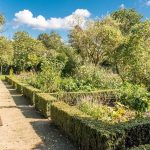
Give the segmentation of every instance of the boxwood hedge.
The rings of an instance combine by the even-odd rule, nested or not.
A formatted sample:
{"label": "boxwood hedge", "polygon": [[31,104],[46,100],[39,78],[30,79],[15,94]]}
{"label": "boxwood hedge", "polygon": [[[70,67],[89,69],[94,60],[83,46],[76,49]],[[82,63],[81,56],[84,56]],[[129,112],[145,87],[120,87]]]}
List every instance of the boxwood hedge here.
{"label": "boxwood hedge", "polygon": [[118,97],[116,93],[118,92],[117,88],[116,90],[102,90],[98,91],[84,92],[71,92],[55,93],[51,93],[49,94],[55,97],[60,100],[62,100],[71,105],[75,105],[84,99],[86,99],[86,100],[98,103],[110,104],[114,102],[118,99]]}
{"label": "boxwood hedge", "polygon": [[129,122],[119,124],[115,124],[113,125],[107,124],[99,120],[95,120],[90,116],[87,115],[80,111],[75,107],[74,106],[70,106],[67,104],[63,102],[55,102],[52,104],[51,111],[51,117],[55,124],[65,131],[68,136],[76,143],[77,143],[81,150],[125,150],[134,146],[136,146],[144,144],[149,144],[150,142],[150,118],[138,119],[133,120]]}
{"label": "boxwood hedge", "polygon": [[35,102],[35,93],[41,93],[41,91],[40,90],[33,87],[29,85],[22,83],[15,78],[16,77],[10,76],[6,76],[6,81],[14,87],[18,92],[23,94],[23,96],[25,96],[31,105],[34,105],[35,104],[34,100]]}
{"label": "boxwood hedge", "polygon": [[146,145],[141,145],[137,147],[134,147],[127,150],[150,150],[150,144],[144,144]]}
{"label": "boxwood hedge", "polygon": [[41,93],[41,91],[40,90],[33,87],[29,85],[25,85],[24,87],[23,85],[23,96],[25,96],[31,105],[35,105],[35,94],[37,93]]}
{"label": "boxwood hedge", "polygon": [[16,77],[10,76],[6,76],[5,79],[8,83],[12,85],[14,89],[15,88],[19,93],[23,94],[23,87],[27,85],[27,84],[22,83],[15,78]]}
{"label": "boxwood hedge", "polygon": [[7,76],[6,79],[6,81],[10,84],[12,84],[15,89],[16,87],[16,89],[18,92],[23,94],[23,96],[25,96],[31,105],[35,105],[35,108],[41,112],[43,116],[44,115],[47,119],[47,117],[50,117],[50,111],[52,102],[53,102],[57,100],[56,98],[52,96],[47,93],[41,93],[41,91],[40,90],[33,87],[29,85],[22,83],[15,78],[16,77],[11,76]]}
{"label": "boxwood hedge", "polygon": [[49,117],[50,117],[50,112],[52,103],[56,101],[57,99],[54,97],[53,97],[46,93],[39,93],[35,94],[35,108],[41,112],[46,118]]}

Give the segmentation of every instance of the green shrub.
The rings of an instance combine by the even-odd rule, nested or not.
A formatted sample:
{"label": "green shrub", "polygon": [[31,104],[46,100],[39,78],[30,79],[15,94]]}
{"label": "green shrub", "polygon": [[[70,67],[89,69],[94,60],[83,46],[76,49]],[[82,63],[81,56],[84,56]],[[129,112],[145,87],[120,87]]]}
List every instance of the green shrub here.
{"label": "green shrub", "polygon": [[33,75],[29,80],[28,78],[28,83],[33,86],[43,91],[44,92],[54,92],[59,91],[59,86],[61,78],[60,77],[60,71],[59,64],[56,63],[58,62],[55,62],[45,61],[42,66],[42,71],[38,73]]}
{"label": "green shrub", "polygon": [[28,77],[26,81],[31,85],[37,88],[38,88],[44,92],[57,92],[62,91],[66,92],[85,91],[93,91],[101,89],[115,89],[121,86],[122,82],[118,75],[112,73],[112,72],[101,69],[90,64],[88,64],[76,67],[76,71],[73,76],[68,76],[66,75],[62,77],[62,72],[63,64],[60,64],[60,62],[49,60],[50,61],[46,61],[42,66],[42,71],[37,73],[38,74],[33,74]]}
{"label": "green shrub", "polygon": [[117,94],[118,90],[116,89],[111,90],[112,89],[108,90],[103,90],[87,92],[82,92],[84,91],[78,92],[63,92],[55,93],[51,93],[49,94],[55,97],[60,100],[62,100],[71,105],[75,105],[79,104],[84,100],[86,100],[88,102],[92,102],[104,104],[112,104],[118,100],[118,98]]}
{"label": "green shrub", "polygon": [[6,76],[5,79],[8,83],[12,85],[19,93],[23,94],[23,87],[27,86],[27,84],[20,82],[16,76]]}
{"label": "green shrub", "polygon": [[59,126],[80,148],[82,150],[125,150],[132,147],[145,144],[149,144],[150,142],[150,118],[141,118],[129,121],[129,122],[122,123],[111,125],[107,123],[101,122],[103,121],[93,119],[92,117],[82,112],[75,107],[74,106],[70,106],[66,104],[63,102],[56,102],[52,104],[51,111],[51,117],[55,124]]}
{"label": "green shrub", "polygon": [[60,85],[60,89],[63,91],[69,92],[74,91],[78,91],[79,90],[77,85],[74,79],[70,77],[69,78],[65,78],[61,80]]}
{"label": "green shrub", "polygon": [[16,89],[19,93],[23,94],[23,87],[27,86],[27,84],[22,83],[18,81],[17,83],[16,81]]}
{"label": "green shrub", "polygon": [[5,75],[0,75],[0,80],[5,80]]}
{"label": "green shrub", "polygon": [[134,147],[127,150],[150,150],[150,144],[144,144],[146,145],[141,145],[137,147]]}
{"label": "green shrub", "polygon": [[117,74],[112,73],[112,71],[108,71],[102,68],[96,67],[92,64],[87,64],[80,66],[77,68],[75,76],[77,80],[79,85],[81,84],[81,88],[83,85],[83,87],[88,85],[91,89],[115,89],[120,87],[122,83],[121,79],[120,78]]}
{"label": "green shrub", "polygon": [[40,90],[28,85],[24,85],[26,86],[23,86],[23,96],[25,96],[31,105],[35,105],[35,95],[36,93],[40,93],[41,91]]}
{"label": "green shrub", "polygon": [[50,112],[52,103],[56,101],[57,99],[53,97],[46,93],[36,93],[35,96],[35,108],[41,112],[46,118],[49,117],[50,117]]}
{"label": "green shrub", "polygon": [[138,85],[134,85],[129,83],[125,83],[120,89],[120,99],[123,104],[128,106],[132,109],[136,110],[138,113],[139,114],[146,111],[148,109],[149,105],[148,94],[146,89],[145,88]]}

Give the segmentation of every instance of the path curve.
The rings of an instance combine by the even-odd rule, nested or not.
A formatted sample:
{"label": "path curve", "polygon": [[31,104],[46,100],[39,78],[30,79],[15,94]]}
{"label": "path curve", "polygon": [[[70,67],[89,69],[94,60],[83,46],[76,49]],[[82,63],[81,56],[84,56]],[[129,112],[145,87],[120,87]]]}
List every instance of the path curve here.
{"label": "path curve", "polygon": [[0,150],[77,150],[70,142],[67,138],[63,136],[57,128],[52,124],[50,120],[44,119],[31,105],[30,107],[24,97],[16,92],[11,86],[0,80],[0,115],[3,125],[4,126],[0,126]]}

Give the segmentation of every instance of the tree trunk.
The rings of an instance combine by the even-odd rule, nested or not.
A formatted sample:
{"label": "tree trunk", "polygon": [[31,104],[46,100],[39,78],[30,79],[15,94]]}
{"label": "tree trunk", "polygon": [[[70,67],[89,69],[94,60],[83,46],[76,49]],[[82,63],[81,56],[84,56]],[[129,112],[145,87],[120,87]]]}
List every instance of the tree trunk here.
{"label": "tree trunk", "polygon": [[3,73],[3,66],[1,64],[0,70],[2,76]]}

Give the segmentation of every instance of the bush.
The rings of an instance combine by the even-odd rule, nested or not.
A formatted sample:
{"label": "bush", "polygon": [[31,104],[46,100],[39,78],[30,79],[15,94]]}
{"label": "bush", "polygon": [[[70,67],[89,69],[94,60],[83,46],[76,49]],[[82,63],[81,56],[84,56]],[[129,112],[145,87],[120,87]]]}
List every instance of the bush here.
{"label": "bush", "polygon": [[65,131],[68,136],[79,146],[81,150],[125,150],[132,147],[150,143],[150,118],[141,118],[129,121],[124,123],[116,124],[110,125],[112,124],[105,123],[99,120],[95,120],[90,116],[82,112],[75,107],[74,106],[70,106],[66,104],[63,102],[56,102],[52,104],[51,111],[51,117],[55,124],[59,126],[63,131]]}
{"label": "bush", "polygon": [[146,145],[141,145],[137,147],[134,147],[127,150],[150,150],[150,144],[144,144]]}
{"label": "bush", "polygon": [[119,94],[120,99],[123,104],[128,106],[132,109],[136,110],[139,116],[142,112],[145,112],[149,107],[148,94],[146,89],[145,88],[138,85],[134,85],[129,83],[124,83],[122,87],[120,89],[120,96]]}
{"label": "bush", "polygon": [[0,75],[0,80],[5,80],[5,75]]}
{"label": "bush", "polygon": [[59,63],[55,62],[45,61],[42,66],[42,71],[38,73],[33,75],[29,80],[28,78],[28,83],[37,88],[38,88],[44,92],[55,92],[59,91],[59,86],[61,78],[60,77],[60,72]]}
{"label": "bush", "polygon": [[111,90],[103,90],[87,92],[63,92],[55,93],[51,93],[49,94],[55,97],[60,100],[63,100],[64,101],[70,105],[75,105],[80,104],[83,100],[87,100],[85,101],[94,103],[103,104],[107,104],[111,105],[118,100],[118,98],[117,94],[118,90],[114,90],[115,89]]}
{"label": "bush", "polygon": [[35,95],[35,108],[41,112],[46,118],[49,117],[50,117],[50,112],[52,103],[56,101],[57,99],[53,97],[46,93],[38,93],[36,94]]}
{"label": "bush", "polygon": [[77,68],[75,76],[82,90],[82,85],[84,90],[85,87],[83,86],[87,86],[91,88],[89,89],[115,89],[120,87],[122,83],[121,79],[120,78],[117,74],[113,74],[111,71],[107,71],[101,68],[97,67],[96,67],[92,64],[87,64],[83,65]]}
{"label": "bush", "polygon": [[40,90],[28,85],[24,85],[26,86],[23,86],[23,96],[25,96],[31,105],[35,105],[35,95],[36,93],[40,93],[41,91]]}
{"label": "bush", "polygon": [[74,91],[78,91],[78,87],[74,79],[70,77],[69,78],[65,78],[61,80],[60,85],[60,89],[63,91],[69,92]]}

